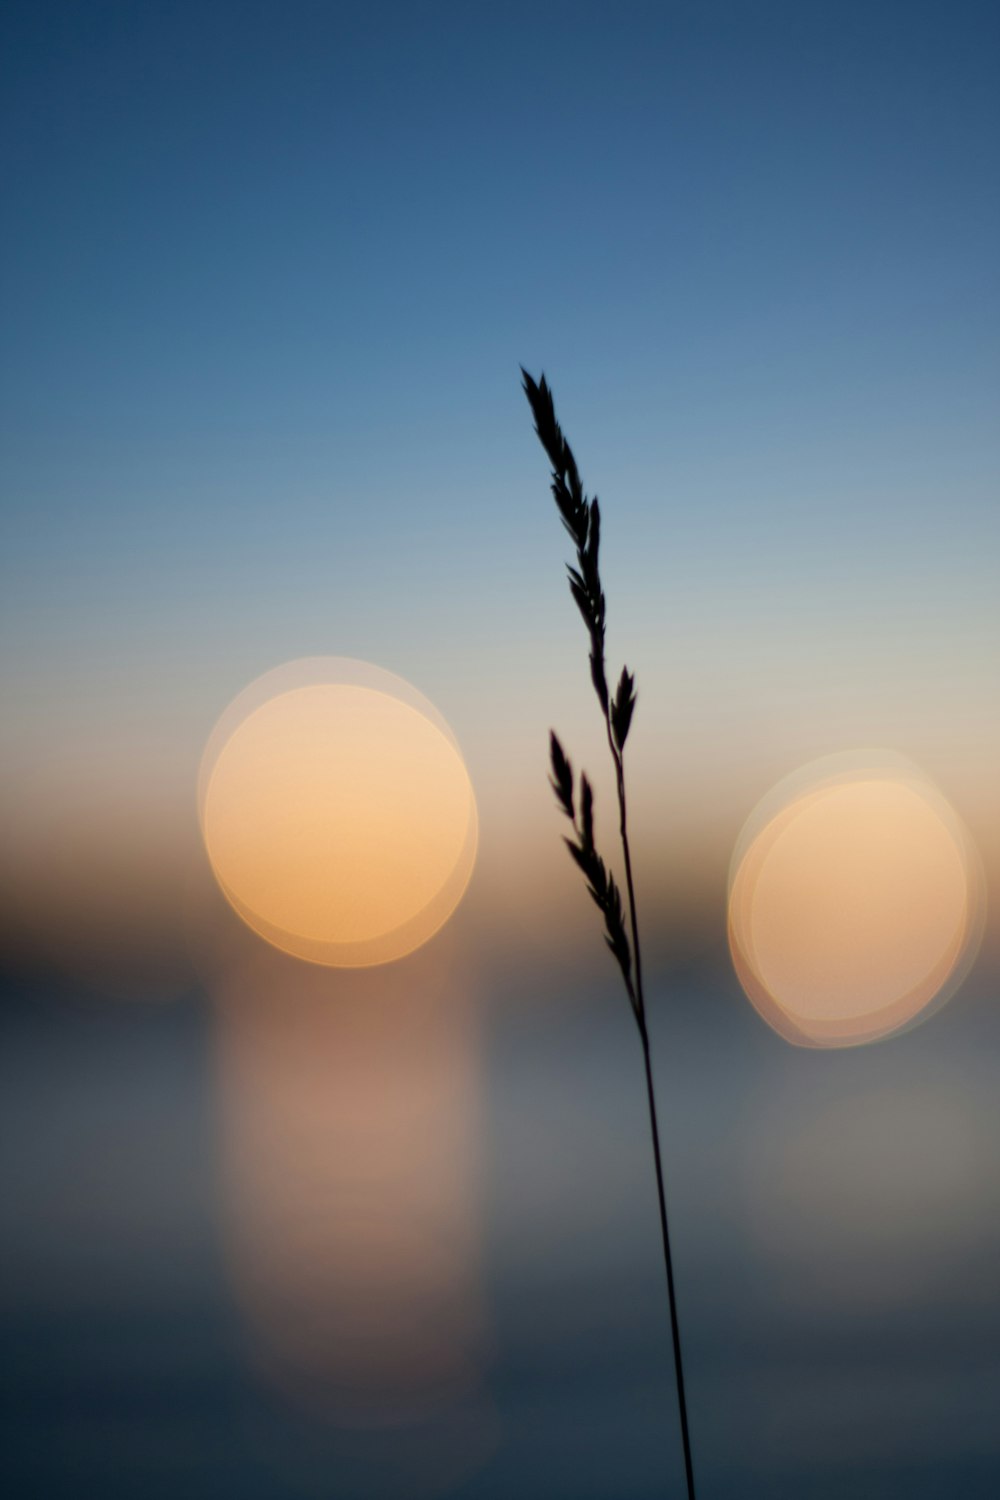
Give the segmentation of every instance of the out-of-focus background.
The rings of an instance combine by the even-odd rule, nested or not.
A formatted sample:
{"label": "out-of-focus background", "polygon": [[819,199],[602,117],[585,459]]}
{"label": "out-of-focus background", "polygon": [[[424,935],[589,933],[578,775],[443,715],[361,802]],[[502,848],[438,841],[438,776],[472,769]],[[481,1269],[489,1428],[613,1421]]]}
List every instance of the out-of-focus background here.
{"label": "out-of-focus background", "polygon": [[[698,1493],[711,1497],[989,1497],[1000,1484],[999,926],[994,912],[965,985],[927,1024],[874,1046],[819,1052],[790,1047],[760,1021],[734,978],[726,947],[726,870],[745,818],[774,783],[818,756],[879,746],[915,761],[966,823],[995,896],[1000,865],[1000,618],[998,614],[998,12],[988,3],[535,4],[8,4],[3,21],[2,758],[0,1096],[0,1473],[10,1496],[435,1497],[641,1500],[683,1491],[640,1047],[596,918],[563,851],[545,769],[549,725],[593,774],[608,847],[612,795],[581,629],[561,575],[566,551],[517,370],[546,371],[589,490],[602,498],[611,668],[626,658],[640,686],[628,771]],[[400,675],[432,700],[461,745],[479,806],[479,857],[464,903],[425,948],[388,966],[339,972],[282,955],[244,927],[219,895],[202,852],[195,793],[202,750],[229,701],[269,668],[317,654],[358,658]]]}

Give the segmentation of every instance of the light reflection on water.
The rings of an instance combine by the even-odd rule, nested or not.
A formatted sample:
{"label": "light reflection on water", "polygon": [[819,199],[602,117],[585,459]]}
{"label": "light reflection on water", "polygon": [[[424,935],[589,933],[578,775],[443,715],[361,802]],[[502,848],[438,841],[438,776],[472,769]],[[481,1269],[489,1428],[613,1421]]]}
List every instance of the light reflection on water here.
{"label": "light reflection on water", "polygon": [[229,1243],[236,1283],[263,1359],[283,1377],[344,1412],[358,1411],[376,1419],[427,1404],[474,1379],[480,1327],[477,1101],[478,1077],[473,1017],[458,986],[415,989],[405,969],[380,972],[374,981],[355,983],[259,950],[217,982],[219,1075],[225,1195],[229,1211]]}

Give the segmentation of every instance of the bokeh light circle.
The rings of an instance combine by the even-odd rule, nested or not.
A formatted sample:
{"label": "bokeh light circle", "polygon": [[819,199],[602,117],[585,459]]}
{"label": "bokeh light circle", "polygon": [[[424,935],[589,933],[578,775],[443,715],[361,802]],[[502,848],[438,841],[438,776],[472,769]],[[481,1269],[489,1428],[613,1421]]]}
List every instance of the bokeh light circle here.
{"label": "bokeh light circle", "polygon": [[831,757],[807,767],[780,783],[755,809],[740,835],[729,871],[728,936],[734,968],[747,995],[762,1017],[787,1040],[806,1047],[845,1047],[875,1041],[909,1027],[940,1008],[962,982],[978,950],[985,920],[985,883],[977,850],[954,810],[918,768],[890,751],[869,751]]}
{"label": "bokeh light circle", "polygon": [[340,658],[311,658],[286,664],[256,680],[228,706],[207,744],[199,778],[199,811],[203,840],[215,878],[235,911],[262,937],[295,956],[326,965],[358,967],[393,961],[421,946],[445,923],[459,902],[471,876],[477,845],[477,813],[472,785],[453,734],[433,706],[405,681],[371,664]]}

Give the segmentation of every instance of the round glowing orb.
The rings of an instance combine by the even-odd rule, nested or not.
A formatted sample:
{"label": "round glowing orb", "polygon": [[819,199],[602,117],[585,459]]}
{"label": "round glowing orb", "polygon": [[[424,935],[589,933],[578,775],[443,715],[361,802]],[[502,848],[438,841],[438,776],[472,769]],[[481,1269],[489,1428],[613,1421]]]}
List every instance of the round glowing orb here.
{"label": "round glowing orb", "polygon": [[841,1047],[875,1041],[910,1026],[944,1004],[967,973],[979,945],[985,914],[984,882],[977,852],[954,811],[915,766],[888,752],[868,752],[822,760],[780,783],[752,814],[739,839],[729,872],[728,939],[736,974],[756,1010],[785,1039],[802,1046]]}
{"label": "round glowing orb", "polygon": [[476,806],[470,780],[455,740],[434,707],[404,681],[368,664],[329,657],[293,662],[257,680],[230,705],[207,744],[198,786],[203,841],[216,879],[233,908],[259,935],[295,956],[328,965],[359,967],[391,961],[420,947],[443,925],[460,901],[471,875],[477,844]]}

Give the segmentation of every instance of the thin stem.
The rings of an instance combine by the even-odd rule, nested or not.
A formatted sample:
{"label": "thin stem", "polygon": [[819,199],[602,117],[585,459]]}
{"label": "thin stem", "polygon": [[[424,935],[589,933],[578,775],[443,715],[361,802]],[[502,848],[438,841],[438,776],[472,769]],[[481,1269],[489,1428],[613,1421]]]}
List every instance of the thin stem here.
{"label": "thin stem", "polygon": [[620,834],[623,852],[636,979],[635,984],[637,999],[637,1020],[644,1024],[645,1011],[642,978],[641,957],[629,841],[627,829],[627,805],[624,776],[623,753],[616,747],[609,714],[606,710],[604,717],[609,745],[615,766],[620,818]]}
{"label": "thin stem", "polygon": [[643,1017],[639,1023],[643,1052],[658,1191],[659,1210],[670,1313],[675,1372],[688,1499],[695,1500],[695,1490],[678,1319],[670,1244],[662,1165],[648,1035]]}
{"label": "thin stem", "polygon": [[696,1500],[680,1340],[661,1153],[643,992],[640,948],[632,867],[627,827],[627,804],[622,753],[615,744],[609,714],[604,713],[608,740],[615,766],[620,816],[620,826],[635,965],[636,1017],[642,1044],[654,1156],[661,1230],[667,1285],[676,1381],[688,1500]]}

